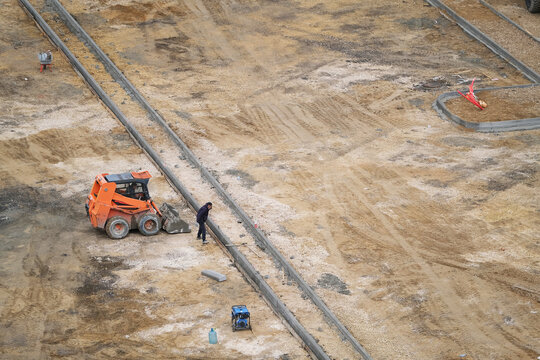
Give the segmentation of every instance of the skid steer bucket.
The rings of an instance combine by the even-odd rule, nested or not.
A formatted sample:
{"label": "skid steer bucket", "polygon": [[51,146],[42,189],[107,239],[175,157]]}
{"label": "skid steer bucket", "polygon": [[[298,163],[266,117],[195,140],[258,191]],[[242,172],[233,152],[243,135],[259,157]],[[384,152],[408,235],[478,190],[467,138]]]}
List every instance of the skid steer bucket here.
{"label": "skid steer bucket", "polygon": [[166,232],[171,234],[182,233],[187,233],[191,232],[189,225],[184,220],[180,219],[178,211],[170,205],[164,202],[163,205],[159,209],[162,215],[162,227]]}

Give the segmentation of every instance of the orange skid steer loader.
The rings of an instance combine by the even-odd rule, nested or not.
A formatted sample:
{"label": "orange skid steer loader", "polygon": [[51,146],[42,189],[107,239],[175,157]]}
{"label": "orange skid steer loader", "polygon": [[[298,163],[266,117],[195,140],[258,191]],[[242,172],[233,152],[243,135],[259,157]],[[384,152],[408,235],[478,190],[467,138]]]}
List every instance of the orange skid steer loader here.
{"label": "orange skid steer loader", "polygon": [[113,239],[121,239],[128,235],[130,230],[138,228],[143,235],[148,236],[157,234],[162,228],[169,233],[183,233],[191,231],[188,224],[180,219],[177,210],[165,203],[158,209],[148,192],[148,183],[151,176],[148,171],[117,174],[105,174],[97,175],[90,193],[87,198],[85,207],[91,223],[94,228],[104,229],[109,237]]}

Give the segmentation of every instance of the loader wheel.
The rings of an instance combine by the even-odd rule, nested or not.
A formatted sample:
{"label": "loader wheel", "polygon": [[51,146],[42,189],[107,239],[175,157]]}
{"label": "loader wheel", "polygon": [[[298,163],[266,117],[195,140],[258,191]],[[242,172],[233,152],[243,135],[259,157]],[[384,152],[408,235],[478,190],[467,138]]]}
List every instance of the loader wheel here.
{"label": "loader wheel", "polygon": [[140,218],[138,226],[139,230],[142,234],[146,236],[150,236],[154,235],[158,233],[161,227],[161,222],[159,217],[156,214],[150,213],[146,214]]}
{"label": "loader wheel", "polygon": [[528,11],[532,13],[536,13],[540,12],[540,0],[526,0],[526,6]]}
{"label": "loader wheel", "polygon": [[108,236],[113,239],[121,239],[125,237],[129,232],[130,228],[128,223],[122,216],[116,216],[109,219],[106,224],[105,229]]}

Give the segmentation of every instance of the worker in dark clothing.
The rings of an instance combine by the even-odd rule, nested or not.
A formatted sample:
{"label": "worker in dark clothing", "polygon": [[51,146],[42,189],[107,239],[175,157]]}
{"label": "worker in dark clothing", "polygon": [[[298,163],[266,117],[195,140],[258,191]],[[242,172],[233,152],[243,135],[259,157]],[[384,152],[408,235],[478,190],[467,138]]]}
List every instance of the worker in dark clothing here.
{"label": "worker in dark clothing", "polygon": [[207,220],[209,212],[212,208],[212,204],[211,202],[207,202],[206,204],[201,207],[198,211],[196,219],[198,224],[199,224],[199,228],[197,236],[197,239],[200,239],[202,235],[202,243],[207,245],[208,241],[206,239],[206,230],[205,223]]}

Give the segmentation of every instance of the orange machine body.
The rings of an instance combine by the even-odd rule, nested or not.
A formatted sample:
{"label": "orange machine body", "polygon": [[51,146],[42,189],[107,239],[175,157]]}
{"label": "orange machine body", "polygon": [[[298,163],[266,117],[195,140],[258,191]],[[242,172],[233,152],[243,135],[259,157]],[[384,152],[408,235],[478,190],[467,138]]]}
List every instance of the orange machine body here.
{"label": "orange machine body", "polygon": [[106,173],[96,176],[95,180],[90,193],[87,197],[86,204],[86,209],[91,223],[94,228],[104,229],[109,218],[119,216],[125,219],[129,225],[131,229],[136,229],[140,218],[147,213],[157,214],[160,218],[162,215],[149,195],[147,185],[151,176],[149,171],[118,174],[110,174]]}

